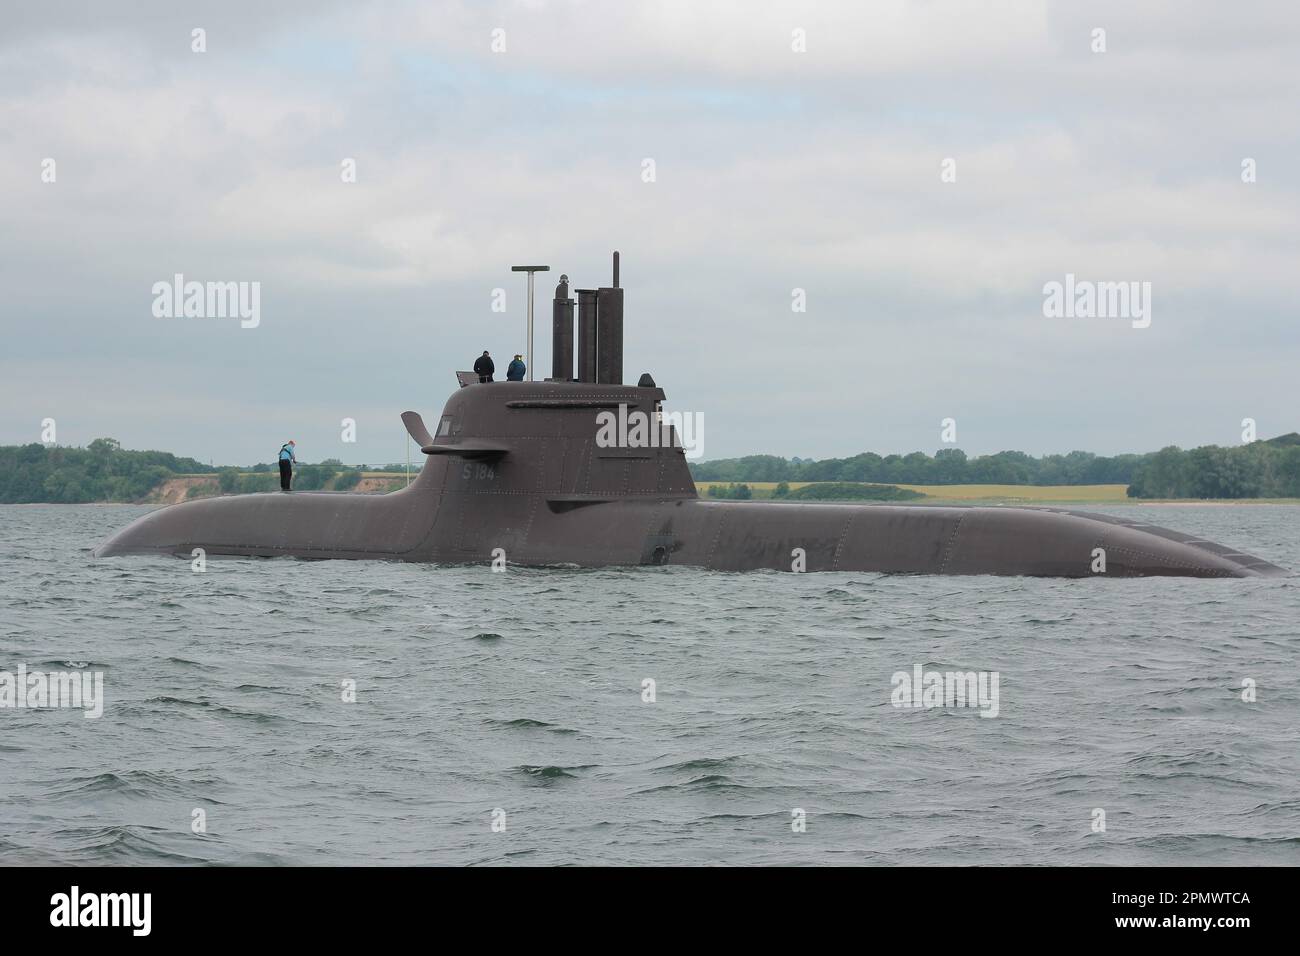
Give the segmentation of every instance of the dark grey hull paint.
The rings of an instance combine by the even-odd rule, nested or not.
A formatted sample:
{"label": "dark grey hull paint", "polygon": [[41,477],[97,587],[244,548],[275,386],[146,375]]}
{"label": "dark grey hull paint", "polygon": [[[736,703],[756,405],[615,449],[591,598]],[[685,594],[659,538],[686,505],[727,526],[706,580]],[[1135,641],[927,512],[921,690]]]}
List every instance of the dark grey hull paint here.
{"label": "dark grey hull paint", "polygon": [[[498,383],[464,387],[450,397],[434,439],[414,413],[404,414],[408,429],[430,459],[409,488],[386,495],[303,493],[230,496],[171,505],[140,518],[99,547],[96,556],[149,553],[190,556],[196,547],[211,555],[396,560],[453,563],[488,563],[498,548],[508,564],[600,566],[676,564],[731,571],[794,569],[801,552],[804,570],[1082,577],[1158,575],[1236,577],[1287,573],[1270,563],[1224,547],[1135,521],[1054,509],[708,501],[698,498],[680,447],[600,448],[595,415],[624,405],[653,415],[665,396],[660,388],[584,383]],[[1104,551],[1105,573],[1095,570]]]}

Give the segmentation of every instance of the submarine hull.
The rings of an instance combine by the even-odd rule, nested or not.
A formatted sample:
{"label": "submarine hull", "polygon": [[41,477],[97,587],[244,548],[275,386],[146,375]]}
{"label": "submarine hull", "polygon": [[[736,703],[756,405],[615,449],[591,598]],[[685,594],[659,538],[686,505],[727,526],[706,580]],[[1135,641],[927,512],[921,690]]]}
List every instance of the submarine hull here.
{"label": "submarine hull", "polygon": [[402,417],[429,460],[410,487],[387,495],[295,492],[229,496],[175,504],[142,516],[96,550],[99,557],[131,554],[214,555],[395,560],[450,563],[487,563],[498,557],[517,565],[629,566],[674,564],[728,571],[770,570],[1096,577],[1148,576],[1247,577],[1287,573],[1264,560],[1208,541],[1124,518],[1056,509],[874,504],[742,502],[699,499],[680,445],[608,448],[598,440],[598,415],[618,410],[658,416],[665,393],[657,387],[550,382],[471,384],[450,396],[434,439],[414,412]]}
{"label": "submarine hull", "polygon": [[527,535],[518,527],[449,539],[429,533],[413,516],[359,506],[362,495],[321,494],[247,495],[174,505],[146,515],[103,544],[95,555],[165,554],[189,557],[200,547],[206,555],[395,560],[446,563],[488,563],[498,555],[513,564],[593,567],[673,564],[727,571],[854,571],[925,574],[981,574],[1064,577],[1139,576],[1246,577],[1283,574],[1285,570],[1252,556],[1174,532],[1089,514],[1042,509],[878,505],[778,504],[668,500],[661,502],[610,502],[537,519]]}

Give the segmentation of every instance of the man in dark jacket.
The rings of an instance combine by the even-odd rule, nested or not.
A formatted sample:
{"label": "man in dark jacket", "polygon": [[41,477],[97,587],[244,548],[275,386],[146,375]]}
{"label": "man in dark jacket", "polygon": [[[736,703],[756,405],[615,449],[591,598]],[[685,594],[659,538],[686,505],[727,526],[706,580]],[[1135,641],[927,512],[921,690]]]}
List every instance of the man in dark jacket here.
{"label": "man in dark jacket", "polygon": [[291,440],[280,448],[278,461],[280,477],[281,491],[286,492],[291,490],[293,464],[296,462],[295,451],[296,442]]}
{"label": "man in dark jacket", "polygon": [[473,367],[473,371],[478,374],[480,383],[492,382],[495,369],[494,364],[486,349],[482,354],[475,362]]}
{"label": "man in dark jacket", "polygon": [[521,355],[516,354],[513,360],[508,367],[507,376],[508,381],[522,382],[524,379],[526,368],[525,364],[522,360]]}

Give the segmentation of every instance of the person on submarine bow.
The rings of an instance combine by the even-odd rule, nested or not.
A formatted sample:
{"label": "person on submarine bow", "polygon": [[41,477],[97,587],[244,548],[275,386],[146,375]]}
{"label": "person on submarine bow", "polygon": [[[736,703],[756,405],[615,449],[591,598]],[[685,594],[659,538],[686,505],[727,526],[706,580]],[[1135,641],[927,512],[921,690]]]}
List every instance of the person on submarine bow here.
{"label": "person on submarine bow", "polygon": [[281,447],[279,454],[279,467],[281,492],[287,492],[291,491],[292,473],[293,465],[296,461],[295,452],[296,441],[290,440]]}
{"label": "person on submarine bow", "polygon": [[487,383],[493,381],[493,375],[495,371],[495,367],[487,349],[482,354],[475,362],[473,366],[473,370],[479,377],[480,383]]}
{"label": "person on submarine bow", "polygon": [[522,382],[524,379],[526,368],[521,355],[516,354],[508,367],[507,376],[508,381]]}

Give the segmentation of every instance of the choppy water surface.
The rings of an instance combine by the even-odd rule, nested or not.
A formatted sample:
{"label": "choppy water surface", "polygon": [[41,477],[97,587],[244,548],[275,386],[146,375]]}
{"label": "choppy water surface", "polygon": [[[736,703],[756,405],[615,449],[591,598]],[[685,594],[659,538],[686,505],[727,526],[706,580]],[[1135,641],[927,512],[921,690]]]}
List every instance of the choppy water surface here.
{"label": "choppy water surface", "polygon": [[[201,575],[180,559],[89,558],[92,547],[146,509],[132,506],[0,506],[0,670],[102,669],[107,703],[99,720],[72,710],[0,709],[0,859],[5,863],[693,863],[886,863],[1295,864],[1300,861],[1300,579],[1076,581],[823,574],[724,574],[681,568],[583,570],[421,566],[373,562],[213,559]],[[1118,510],[1230,545],[1300,570],[1300,507],[1146,507]],[[927,669],[999,672],[999,716],[985,719],[974,709],[901,709],[891,706],[891,675],[919,664]],[[1241,701],[1243,679],[1257,681],[1257,702]],[[207,833],[192,833],[193,810],[206,811]],[[1105,809],[1105,833],[1091,832],[1095,808]],[[792,830],[794,808],[806,811],[806,831]],[[356,681],[356,703],[342,701],[346,680]],[[645,679],[655,680],[655,702],[642,700]],[[505,832],[493,832],[494,809],[504,810]]]}

